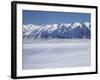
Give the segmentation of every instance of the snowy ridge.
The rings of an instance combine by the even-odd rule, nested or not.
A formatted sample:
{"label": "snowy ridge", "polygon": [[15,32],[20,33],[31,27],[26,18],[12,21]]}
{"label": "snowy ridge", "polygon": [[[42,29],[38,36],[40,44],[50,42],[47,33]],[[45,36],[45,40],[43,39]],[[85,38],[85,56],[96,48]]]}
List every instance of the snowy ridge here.
{"label": "snowy ridge", "polygon": [[82,22],[84,23],[80,22],[77,22],[73,23],[68,23],[54,24],[49,24],[35,25],[31,24],[23,25],[23,39],[32,39],[30,38],[39,39],[48,39],[57,38],[66,39],[79,38],[77,39],[82,38],[90,38],[91,34],[91,27],[89,26],[91,26],[89,22]]}

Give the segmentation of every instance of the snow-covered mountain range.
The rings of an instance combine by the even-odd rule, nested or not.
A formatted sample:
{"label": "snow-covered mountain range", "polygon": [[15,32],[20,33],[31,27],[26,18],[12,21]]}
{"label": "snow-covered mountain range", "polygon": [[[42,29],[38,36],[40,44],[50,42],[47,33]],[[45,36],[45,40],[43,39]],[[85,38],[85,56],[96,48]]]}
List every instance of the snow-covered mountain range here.
{"label": "snow-covered mountain range", "polygon": [[72,38],[77,39],[82,38],[86,38],[90,39],[91,33],[91,24],[88,22],[76,22],[74,23],[68,23],[54,24],[47,24],[35,25],[31,24],[23,25],[23,39],[32,39],[30,38],[39,39],[49,39],[50,37],[50,39],[54,38],[67,39],[74,39]]}

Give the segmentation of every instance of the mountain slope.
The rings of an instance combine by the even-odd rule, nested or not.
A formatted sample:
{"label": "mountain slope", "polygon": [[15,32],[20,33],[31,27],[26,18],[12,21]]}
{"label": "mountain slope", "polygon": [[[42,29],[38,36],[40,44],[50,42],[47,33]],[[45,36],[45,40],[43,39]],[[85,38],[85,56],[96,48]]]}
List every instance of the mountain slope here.
{"label": "mountain slope", "polygon": [[91,30],[90,23],[88,22],[83,22],[85,23],[80,22],[76,22],[74,23],[68,23],[54,24],[46,24],[48,25],[44,24],[40,25],[35,25],[31,24],[23,25],[23,39],[32,39],[30,38],[39,39],[50,39],[54,38],[67,39],[71,39],[76,38],[74,39],[85,38],[90,38],[91,34]]}

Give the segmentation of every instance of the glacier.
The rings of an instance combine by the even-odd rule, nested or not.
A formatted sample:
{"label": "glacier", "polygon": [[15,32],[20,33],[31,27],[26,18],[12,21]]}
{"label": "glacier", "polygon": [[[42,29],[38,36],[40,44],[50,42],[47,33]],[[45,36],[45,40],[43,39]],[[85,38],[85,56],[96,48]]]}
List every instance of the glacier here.
{"label": "glacier", "polygon": [[56,39],[51,39],[53,40],[29,40],[31,41],[25,40],[23,43],[23,47],[22,52],[23,50],[22,59],[22,69],[26,70],[29,69],[40,69],[57,68],[64,68],[71,67],[69,68],[74,67],[83,67],[90,66],[91,64],[91,43],[90,39],[58,39],[60,40]]}
{"label": "glacier", "polygon": [[22,52],[22,69],[26,70],[29,69],[41,69],[56,68],[79,67],[83,67],[90,66],[91,64],[91,26],[90,22],[74,22],[76,23],[72,23],[50,24],[43,24],[39,25],[31,24],[23,25],[23,31]]}

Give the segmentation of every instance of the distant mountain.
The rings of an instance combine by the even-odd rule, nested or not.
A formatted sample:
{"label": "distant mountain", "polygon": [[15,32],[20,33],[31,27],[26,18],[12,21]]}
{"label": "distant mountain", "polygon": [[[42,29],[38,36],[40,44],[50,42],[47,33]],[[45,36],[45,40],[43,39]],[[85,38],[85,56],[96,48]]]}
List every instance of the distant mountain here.
{"label": "distant mountain", "polygon": [[35,25],[31,24],[23,25],[23,39],[32,39],[30,38],[39,39],[49,39],[50,37],[50,39],[54,38],[67,39],[74,39],[72,38],[77,39],[82,38],[86,38],[90,39],[91,37],[91,26],[89,22],[83,22],[85,23],[80,22],[77,22],[73,23],[68,23],[54,24],[49,24]]}

